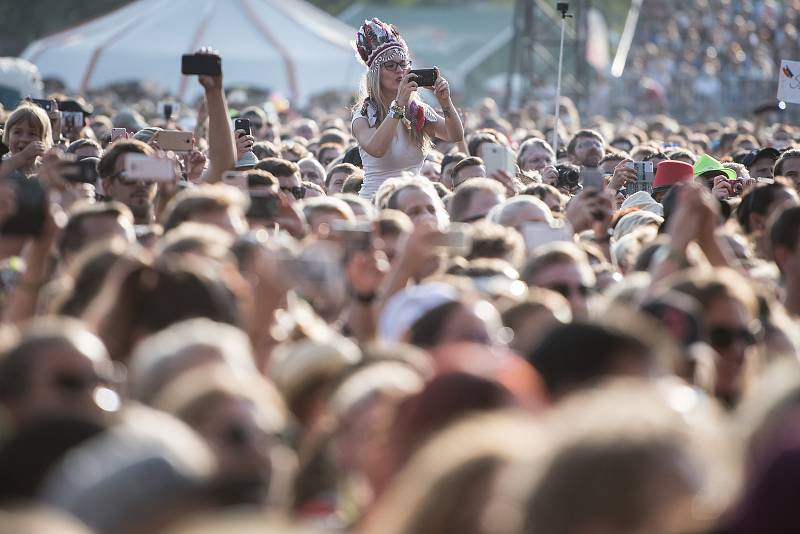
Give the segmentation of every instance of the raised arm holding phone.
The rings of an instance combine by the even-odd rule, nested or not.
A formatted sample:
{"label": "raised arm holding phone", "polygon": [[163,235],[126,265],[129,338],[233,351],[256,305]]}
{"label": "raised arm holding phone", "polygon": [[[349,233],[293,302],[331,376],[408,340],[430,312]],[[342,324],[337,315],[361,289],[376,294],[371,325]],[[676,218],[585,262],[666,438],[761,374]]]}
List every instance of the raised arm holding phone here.
{"label": "raised arm holding phone", "polygon": [[[365,173],[364,183],[360,192],[361,197],[371,198],[385,180],[405,172],[418,174],[434,136],[453,143],[463,139],[463,126],[450,98],[449,84],[440,74],[437,68],[412,71],[409,49],[397,28],[375,18],[365,22],[357,34],[356,47],[359,55],[367,69],[362,85],[362,97],[354,113],[351,125],[352,131],[358,142]],[[420,86],[430,87],[442,108],[442,116],[422,102],[415,94]]]}

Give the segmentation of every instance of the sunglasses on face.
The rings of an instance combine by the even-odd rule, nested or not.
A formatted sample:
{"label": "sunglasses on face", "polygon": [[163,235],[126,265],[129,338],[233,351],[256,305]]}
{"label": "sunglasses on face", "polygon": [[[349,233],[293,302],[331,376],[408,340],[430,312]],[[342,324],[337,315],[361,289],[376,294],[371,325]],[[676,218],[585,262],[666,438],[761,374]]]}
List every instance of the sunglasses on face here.
{"label": "sunglasses on face", "polygon": [[91,373],[66,372],[57,373],[53,378],[52,383],[54,387],[62,392],[70,394],[77,394],[93,390],[95,387],[104,382],[99,376]]}
{"label": "sunglasses on face", "polygon": [[250,428],[243,424],[233,423],[225,429],[222,435],[223,441],[229,446],[235,448],[242,448],[254,444],[261,444],[267,436],[261,430]]}
{"label": "sunglasses on face", "polygon": [[382,64],[382,68],[388,71],[395,71],[399,67],[401,71],[411,67],[411,61],[387,61]]}
{"label": "sunglasses on face", "polygon": [[546,288],[556,292],[569,299],[572,294],[577,294],[584,298],[588,297],[592,292],[592,288],[582,284],[574,285],[560,283],[558,284],[552,284],[546,287]]}
{"label": "sunglasses on face", "polygon": [[157,182],[154,180],[130,179],[125,175],[125,171],[121,171],[121,172],[113,174],[109,178],[117,180],[120,183],[125,186],[132,187],[138,184],[144,185],[146,187]]}
{"label": "sunglasses on face", "polygon": [[709,342],[712,347],[722,350],[728,349],[738,341],[747,347],[754,346],[757,342],[757,337],[753,332],[745,328],[736,329],[723,326],[713,326],[709,328]]}
{"label": "sunglasses on face", "polygon": [[296,186],[292,187],[280,187],[280,190],[285,192],[290,193],[294,196],[294,198],[299,200],[304,198],[306,193],[306,188],[303,186]]}

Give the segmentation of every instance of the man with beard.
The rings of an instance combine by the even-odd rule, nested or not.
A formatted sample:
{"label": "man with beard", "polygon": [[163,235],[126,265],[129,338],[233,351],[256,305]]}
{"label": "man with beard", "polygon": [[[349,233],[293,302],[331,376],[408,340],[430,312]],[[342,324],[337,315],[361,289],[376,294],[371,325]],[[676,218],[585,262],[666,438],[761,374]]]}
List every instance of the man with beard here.
{"label": "man with beard", "polygon": [[597,168],[605,155],[605,142],[601,134],[593,130],[580,130],[573,136],[568,145],[567,150],[571,163],[579,166],[583,168]]}
{"label": "man with beard", "polygon": [[154,155],[151,147],[137,140],[119,140],[113,144],[100,161],[98,171],[103,181],[103,190],[107,198],[124,203],[132,212],[135,224],[150,224],[155,221],[154,201],[157,193],[158,183],[154,180],[132,180],[123,176],[125,167],[125,154],[135,154]]}

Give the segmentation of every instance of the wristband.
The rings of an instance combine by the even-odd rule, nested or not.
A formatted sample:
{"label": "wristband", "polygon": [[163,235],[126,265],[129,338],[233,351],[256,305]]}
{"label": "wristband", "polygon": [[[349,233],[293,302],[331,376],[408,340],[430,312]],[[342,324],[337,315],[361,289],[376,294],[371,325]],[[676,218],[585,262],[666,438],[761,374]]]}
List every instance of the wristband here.
{"label": "wristband", "polygon": [[397,119],[401,120],[405,118],[405,107],[398,104],[396,100],[393,100],[390,105],[387,116],[390,118]]}
{"label": "wristband", "polygon": [[377,298],[377,292],[363,293],[359,293],[350,287],[348,292],[351,297],[358,303],[367,305],[373,303]]}

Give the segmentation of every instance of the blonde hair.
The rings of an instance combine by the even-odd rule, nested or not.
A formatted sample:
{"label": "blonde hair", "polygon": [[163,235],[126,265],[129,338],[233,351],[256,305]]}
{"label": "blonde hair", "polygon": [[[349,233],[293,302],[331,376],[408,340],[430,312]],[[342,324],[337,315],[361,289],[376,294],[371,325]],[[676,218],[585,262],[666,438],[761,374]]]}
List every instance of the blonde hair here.
{"label": "blonde hair", "polygon": [[[373,67],[368,70],[362,79],[360,97],[356,104],[355,112],[361,112],[366,101],[375,106],[376,112],[376,127],[380,125],[387,115],[389,106],[391,102],[384,102],[382,98],[380,84],[380,74],[382,67],[382,63],[376,62]],[[412,127],[408,132],[412,143],[418,147],[426,154],[432,146],[432,140],[428,134],[423,130],[419,131]],[[410,102],[415,102],[419,105],[423,105],[417,95],[412,95]]]}
{"label": "blonde hair", "polygon": [[24,123],[31,125],[37,132],[42,143],[49,149],[53,144],[51,123],[47,113],[40,107],[28,103],[24,103],[19,106],[11,113],[6,122],[3,134],[3,143],[9,146],[9,139],[11,131],[16,125]]}

